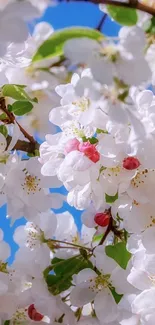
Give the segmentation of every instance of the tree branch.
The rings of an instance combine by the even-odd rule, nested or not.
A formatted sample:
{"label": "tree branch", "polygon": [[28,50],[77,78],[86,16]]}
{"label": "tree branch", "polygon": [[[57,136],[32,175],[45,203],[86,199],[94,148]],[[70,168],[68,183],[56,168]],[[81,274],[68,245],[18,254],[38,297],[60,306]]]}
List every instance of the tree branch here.
{"label": "tree branch", "polygon": [[[39,150],[40,145],[39,144],[38,142],[33,143],[31,142],[20,140],[18,140],[16,144],[12,150],[18,150],[29,153],[33,153],[31,154],[35,153],[35,150]],[[12,137],[8,135],[7,138],[7,147],[8,147],[12,139]]]}
{"label": "tree branch", "polygon": [[26,138],[33,144],[37,143],[36,142],[34,138],[32,137],[34,136],[29,135],[29,133],[20,125],[18,121],[16,121],[14,114],[11,112],[6,108],[5,99],[6,98],[2,97],[0,99],[0,109],[7,115],[9,122],[9,123],[13,123],[14,125],[15,121],[18,125],[20,130],[23,134],[25,137]]}
{"label": "tree branch", "polygon": [[129,2],[128,3],[120,1],[112,0],[66,0],[67,2],[71,2],[71,1],[75,2],[79,2],[83,1],[84,2],[90,2],[96,4],[100,4],[111,5],[123,7],[130,8],[138,9],[139,10],[152,15],[155,16],[155,9],[150,6],[143,4],[136,0],[129,0]]}

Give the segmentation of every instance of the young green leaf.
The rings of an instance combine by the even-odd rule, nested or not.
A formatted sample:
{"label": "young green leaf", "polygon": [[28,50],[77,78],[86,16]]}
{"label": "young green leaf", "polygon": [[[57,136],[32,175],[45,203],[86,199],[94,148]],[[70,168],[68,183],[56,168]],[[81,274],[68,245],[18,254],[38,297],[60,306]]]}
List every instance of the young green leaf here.
{"label": "young green leaf", "polygon": [[110,204],[115,202],[118,198],[118,191],[114,196],[110,196],[107,194],[105,194],[105,198],[106,202]]}
{"label": "young green leaf", "polygon": [[56,295],[68,289],[69,289],[72,284],[72,278],[73,274],[76,274],[81,270],[85,268],[92,268],[92,265],[90,261],[83,258],[83,256],[77,255],[79,256],[74,256],[66,260],[60,259],[57,258],[53,259],[52,263],[54,274],[48,274],[46,278],[46,280],[48,287],[49,291],[54,295]]}
{"label": "young green leaf", "polygon": [[28,113],[32,110],[33,106],[31,102],[27,101],[17,101],[13,103],[12,106],[12,112],[17,116],[21,116]]}
{"label": "young green leaf", "polygon": [[98,143],[98,139],[94,137],[89,138],[83,137],[82,138],[83,142],[87,142],[88,140],[91,144],[95,144]]}
{"label": "young green leaf", "polygon": [[3,121],[9,118],[8,117],[5,113],[1,113],[3,114],[0,114],[0,120]]}
{"label": "young green leaf", "polygon": [[146,21],[143,25],[143,28],[146,33],[155,34],[155,17],[150,18],[152,19]]}
{"label": "young green leaf", "polygon": [[21,101],[27,101],[36,102],[36,98],[33,99],[29,97],[29,96],[25,91],[23,86],[12,84],[7,84],[2,87],[2,95],[5,97],[10,97],[16,100]]}
{"label": "young green leaf", "polygon": [[126,243],[124,242],[120,242],[114,245],[109,245],[105,247],[105,251],[107,256],[111,257],[113,259],[124,269],[126,269],[128,262],[129,261],[131,257],[131,253],[127,251],[126,247]]}
{"label": "young green leaf", "polygon": [[8,131],[6,126],[4,125],[0,125],[0,133],[4,135],[4,137],[7,137],[8,135]]}
{"label": "young green leaf", "polygon": [[138,16],[136,10],[131,8],[125,8],[117,6],[111,5],[107,5],[107,9],[110,16],[117,22],[122,25],[128,26],[132,26],[136,24],[138,20]]}
{"label": "young green leaf", "polygon": [[94,235],[92,240],[93,244],[94,242],[98,242],[102,239],[103,235],[104,234],[97,234],[99,235]]}
{"label": "young green leaf", "polygon": [[73,28],[67,28],[57,31],[50,36],[50,38],[45,41],[44,42],[38,49],[34,56],[33,55],[32,62],[34,62],[39,61],[48,58],[50,58],[63,55],[63,47],[66,41],[70,39],[86,37],[91,39],[98,40],[96,41],[103,39],[103,33],[102,35],[99,31],[89,28],[79,27],[75,27]]}

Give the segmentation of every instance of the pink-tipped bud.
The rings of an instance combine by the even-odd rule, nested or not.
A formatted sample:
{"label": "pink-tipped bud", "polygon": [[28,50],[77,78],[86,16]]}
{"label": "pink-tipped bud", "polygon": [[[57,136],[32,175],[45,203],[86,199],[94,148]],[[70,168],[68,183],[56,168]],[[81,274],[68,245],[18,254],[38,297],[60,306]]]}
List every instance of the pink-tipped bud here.
{"label": "pink-tipped bud", "polygon": [[65,152],[68,153],[72,152],[73,151],[78,150],[80,142],[75,138],[74,139],[70,139],[65,146]]}
{"label": "pink-tipped bud", "polygon": [[95,163],[99,161],[100,157],[100,155],[95,146],[96,145],[91,144],[88,140],[88,142],[80,143],[79,146],[79,151],[84,153],[89,159]]}
{"label": "pink-tipped bud", "polygon": [[128,157],[124,159],[123,162],[123,167],[128,170],[132,170],[136,169],[140,166],[140,162],[139,161],[136,157]]}
{"label": "pink-tipped bud", "polygon": [[96,223],[98,225],[102,227],[104,227],[108,225],[110,220],[111,215],[109,211],[110,210],[105,210],[105,212],[103,213],[97,213],[94,218],[94,220]]}
{"label": "pink-tipped bud", "polygon": [[28,309],[28,315],[31,320],[36,321],[41,321],[43,319],[44,315],[43,315],[38,312],[37,311],[35,307],[34,308],[34,304],[33,304],[29,306]]}

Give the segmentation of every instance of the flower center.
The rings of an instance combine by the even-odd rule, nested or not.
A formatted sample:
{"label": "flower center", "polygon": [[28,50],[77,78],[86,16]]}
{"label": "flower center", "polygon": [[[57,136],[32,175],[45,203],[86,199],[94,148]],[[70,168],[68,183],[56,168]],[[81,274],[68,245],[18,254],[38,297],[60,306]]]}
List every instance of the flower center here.
{"label": "flower center", "polygon": [[19,309],[17,309],[13,316],[13,320],[12,321],[13,325],[17,325],[22,323],[22,322],[27,320],[27,309],[21,308]]}
{"label": "flower center", "polygon": [[115,47],[111,45],[108,45],[100,49],[100,55],[103,56],[107,57],[108,59],[109,60],[113,62],[116,62],[119,57],[119,52]]}
{"label": "flower center", "polygon": [[100,275],[98,276],[94,279],[90,279],[90,289],[93,291],[98,291],[98,292],[103,290],[105,288],[111,287],[111,283],[109,282],[110,276],[111,275],[106,274],[108,275]]}
{"label": "flower center", "polygon": [[147,177],[148,169],[143,170],[142,172],[138,172],[135,177],[131,180],[131,183],[134,188],[138,188],[140,185],[144,184],[145,180]]}
{"label": "flower center", "polygon": [[39,185],[40,181],[40,180],[41,179],[36,176],[28,174],[28,172],[24,170],[25,174],[26,174],[24,183],[22,185],[21,183],[23,190],[25,190],[29,196],[29,194],[34,194],[42,189],[41,188]]}
{"label": "flower center", "polygon": [[90,105],[90,101],[87,97],[83,97],[77,101],[73,102],[72,101],[72,105],[73,105],[79,108],[80,110],[80,111],[84,112],[84,111],[88,110],[88,109]]}
{"label": "flower center", "polygon": [[30,224],[32,225],[29,225],[28,232],[27,241],[26,239],[27,246],[31,249],[35,248],[35,247],[39,240],[40,243],[43,239],[43,232],[41,233],[40,229],[36,226],[34,224]]}

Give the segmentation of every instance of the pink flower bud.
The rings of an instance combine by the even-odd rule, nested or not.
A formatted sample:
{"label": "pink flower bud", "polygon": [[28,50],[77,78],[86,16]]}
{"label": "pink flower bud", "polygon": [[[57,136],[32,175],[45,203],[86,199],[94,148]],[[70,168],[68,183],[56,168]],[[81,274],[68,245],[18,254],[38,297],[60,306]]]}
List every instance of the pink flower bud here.
{"label": "pink flower bud", "polygon": [[79,145],[79,151],[84,153],[89,159],[95,163],[98,161],[99,161],[100,157],[100,155],[95,146],[96,145],[91,144],[88,140],[87,142],[81,143]]}
{"label": "pink flower bud", "polygon": [[107,210],[106,209],[104,213],[97,213],[94,218],[94,220],[96,223],[98,225],[102,227],[104,227],[108,225],[109,223],[109,222],[111,215],[109,211]]}
{"label": "pink flower bud", "polygon": [[128,157],[124,159],[123,162],[123,167],[128,170],[132,170],[136,169],[140,166],[140,162],[139,161],[136,157]]}
{"label": "pink flower bud", "polygon": [[41,321],[43,319],[44,315],[43,315],[38,312],[37,311],[35,307],[34,308],[34,304],[33,304],[29,306],[28,309],[28,315],[31,320],[36,321]]}
{"label": "pink flower bud", "polygon": [[73,151],[78,150],[79,145],[80,143],[75,137],[74,139],[70,139],[65,146],[65,152],[68,153],[72,152]]}

